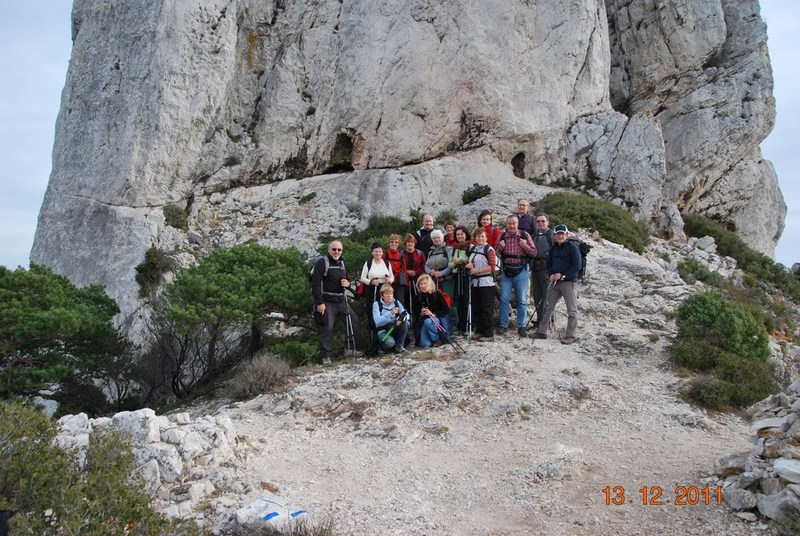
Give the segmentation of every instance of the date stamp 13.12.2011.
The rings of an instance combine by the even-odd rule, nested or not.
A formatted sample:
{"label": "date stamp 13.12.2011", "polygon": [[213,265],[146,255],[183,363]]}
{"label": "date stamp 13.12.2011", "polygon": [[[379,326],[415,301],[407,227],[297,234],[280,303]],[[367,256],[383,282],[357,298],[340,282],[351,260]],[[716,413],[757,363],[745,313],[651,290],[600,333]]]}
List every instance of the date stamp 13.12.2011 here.
{"label": "date stamp 13.12.2011", "polygon": [[[612,506],[619,506],[627,504],[636,504],[646,506],[661,506],[668,505],[683,506],[716,505],[722,504],[722,487],[683,485],[676,485],[665,492],[665,488],[659,485],[645,486],[640,487],[636,493],[631,493],[622,485],[603,487],[601,491],[605,505]],[[671,496],[668,491],[672,491]]]}

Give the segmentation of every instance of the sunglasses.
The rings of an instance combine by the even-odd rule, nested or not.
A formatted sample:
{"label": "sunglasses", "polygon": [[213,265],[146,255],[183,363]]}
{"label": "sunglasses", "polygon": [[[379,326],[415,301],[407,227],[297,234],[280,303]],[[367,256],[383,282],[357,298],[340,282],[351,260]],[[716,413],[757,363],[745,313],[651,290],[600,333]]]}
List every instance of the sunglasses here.
{"label": "sunglasses", "polygon": [[337,251],[340,252],[344,250],[341,248],[330,248],[332,252],[333,251]]}

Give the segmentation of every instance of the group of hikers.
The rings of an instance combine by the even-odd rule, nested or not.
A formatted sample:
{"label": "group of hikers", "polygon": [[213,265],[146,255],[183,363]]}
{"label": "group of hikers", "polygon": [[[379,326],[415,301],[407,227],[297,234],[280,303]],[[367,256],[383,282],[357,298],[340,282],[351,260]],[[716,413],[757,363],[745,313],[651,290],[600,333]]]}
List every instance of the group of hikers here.
{"label": "group of hikers", "polygon": [[[331,365],[333,328],[337,317],[346,323],[348,349],[354,350],[359,323],[348,298],[348,293],[358,294],[363,298],[370,339],[367,355],[383,352],[403,353],[410,344],[412,333],[416,345],[425,348],[454,342],[454,338],[470,336],[473,341],[493,342],[495,333],[504,334],[509,330],[512,289],[515,296],[516,326],[518,337],[527,338],[529,291],[535,305],[534,339],[546,339],[548,326],[558,300],[563,297],[569,321],[561,343],[570,344],[577,340],[577,284],[583,261],[577,243],[569,239],[570,231],[563,223],[550,230],[549,217],[545,213],[530,214],[528,199],[518,199],[517,213],[507,216],[504,231],[493,225],[493,211],[485,210],[479,214],[474,230],[447,220],[443,230],[435,229],[433,216],[425,214],[421,229],[403,236],[389,235],[387,250],[379,242],[371,245],[371,259],[364,262],[358,282],[350,282],[342,257],[343,243],[336,239],[329,244],[327,254],[317,259],[310,274],[316,321],[320,328],[320,348],[323,365]],[[499,327],[495,330],[493,318],[496,297],[499,301]]]}

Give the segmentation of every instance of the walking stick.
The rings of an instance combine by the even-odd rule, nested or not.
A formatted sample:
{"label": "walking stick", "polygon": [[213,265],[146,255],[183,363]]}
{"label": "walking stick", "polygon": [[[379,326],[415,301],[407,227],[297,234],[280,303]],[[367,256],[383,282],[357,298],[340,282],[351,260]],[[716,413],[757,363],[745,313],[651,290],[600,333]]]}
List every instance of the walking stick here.
{"label": "walking stick", "polygon": [[[534,309],[538,318],[540,309],[543,313],[549,302],[549,297],[553,288],[554,288],[557,283],[556,281],[550,281],[538,305],[536,305]],[[528,329],[532,321],[534,316],[533,311],[526,325],[526,330]],[[541,322],[541,317],[539,317],[537,321]]]}
{"label": "walking stick", "polygon": [[458,351],[460,350],[462,353],[466,350],[458,343],[451,338],[447,333],[447,332],[441,323],[437,319],[433,317],[429,317],[437,328],[442,334],[447,343],[451,345],[455,349]]}
{"label": "walking stick", "polygon": [[351,315],[351,311],[347,294],[344,290],[343,292],[343,296],[345,300],[346,310],[347,349],[351,356],[355,356],[356,352],[356,344],[354,338],[354,333],[352,323]]}

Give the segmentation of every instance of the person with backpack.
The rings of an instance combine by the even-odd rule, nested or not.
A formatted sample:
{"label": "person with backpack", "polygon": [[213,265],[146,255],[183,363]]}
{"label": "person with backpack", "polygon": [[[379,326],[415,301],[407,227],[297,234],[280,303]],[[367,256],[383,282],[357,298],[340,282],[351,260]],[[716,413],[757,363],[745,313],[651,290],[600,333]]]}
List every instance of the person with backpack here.
{"label": "person with backpack", "polygon": [[498,332],[504,334],[509,328],[510,302],[512,287],[516,297],[517,331],[520,338],[528,337],[525,329],[527,317],[530,270],[529,266],[530,260],[536,256],[536,248],[529,233],[518,230],[518,216],[511,215],[506,218],[506,230],[501,236],[496,247],[496,252],[501,256],[502,266],[500,282],[499,327]]}
{"label": "person with backpack", "polygon": [[454,235],[456,240],[455,244],[452,248],[452,258],[450,266],[454,275],[454,292],[453,299],[455,306],[457,320],[456,324],[459,335],[465,336],[467,328],[467,313],[470,289],[469,284],[470,276],[469,271],[466,267],[472,247],[470,243],[470,235],[468,230],[462,226],[458,226],[455,230]]}
{"label": "person with backpack", "polygon": [[365,300],[365,311],[368,321],[368,325],[371,333],[374,332],[373,311],[373,303],[379,299],[379,294],[378,290],[382,284],[391,284],[395,281],[390,264],[383,260],[383,249],[381,243],[372,243],[371,250],[372,257],[363,265],[360,277],[361,286],[363,289],[363,296]]}
{"label": "person with backpack", "polygon": [[450,332],[450,324],[448,316],[450,305],[447,298],[442,291],[438,289],[432,277],[427,274],[422,274],[417,281],[418,294],[414,309],[420,335],[419,343],[421,347],[441,346],[444,342],[449,340]]}
{"label": "person with backpack", "polygon": [[477,243],[471,250],[468,262],[464,267],[470,272],[471,295],[470,300],[471,314],[476,330],[471,338],[475,340],[490,342],[494,340],[493,314],[494,310],[495,285],[493,273],[497,263],[496,255],[494,249],[487,244],[485,229],[479,228],[474,231],[473,240]]}
{"label": "person with backpack", "polygon": [[399,300],[404,292],[404,289],[400,288],[400,275],[403,271],[402,262],[402,253],[400,250],[400,243],[401,237],[397,234],[391,234],[388,238],[389,245],[387,250],[384,251],[383,256],[384,261],[388,263],[395,278],[392,284],[394,290],[394,294]]}
{"label": "person with backpack", "polygon": [[[451,298],[454,294],[454,279],[451,265],[452,259],[452,248],[448,246],[444,243],[444,233],[439,230],[434,230],[431,234],[433,245],[427,258],[425,267],[425,271],[428,275],[432,276],[437,286]],[[451,322],[454,326],[458,322],[457,311],[453,308],[449,314]]]}
{"label": "person with backpack", "polygon": [[320,350],[323,365],[330,366],[332,349],[331,341],[335,320],[342,317],[347,325],[348,348],[355,350],[355,343],[358,332],[358,318],[349,306],[344,290],[351,286],[342,257],[343,247],[342,242],[335,240],[328,245],[328,254],[317,258],[311,273],[311,285],[316,317],[320,326]]}
{"label": "person with backpack", "polygon": [[405,343],[408,331],[408,314],[402,304],[394,298],[394,291],[392,285],[385,284],[380,287],[380,299],[373,303],[373,321],[376,327],[376,347],[386,351],[393,349],[395,353],[399,354],[405,352]]}
{"label": "person with backpack", "polygon": [[568,317],[566,332],[561,340],[562,344],[571,344],[577,341],[576,332],[578,322],[577,299],[577,285],[583,262],[578,245],[573,241],[568,239],[569,230],[566,225],[560,224],[554,229],[555,241],[547,261],[548,278],[550,282],[554,283],[545,310],[534,335],[535,339],[547,339],[546,331],[550,318],[559,299],[563,297],[566,305]]}
{"label": "person with backpack", "polygon": [[418,247],[427,257],[432,246],[432,241],[431,234],[434,229],[434,217],[430,214],[425,214],[423,217],[423,226],[415,232]]}
{"label": "person with backpack", "polygon": [[535,219],[536,229],[532,236],[533,242],[536,247],[536,256],[531,263],[531,292],[536,310],[536,318],[535,327],[541,321],[543,314],[545,293],[549,282],[547,268],[547,261],[552,247],[555,242],[553,230],[549,228],[549,218],[547,214],[543,213],[537,213]]}
{"label": "person with backpack", "polygon": [[527,231],[532,237],[536,230],[536,225],[535,220],[537,219],[528,212],[530,207],[528,199],[524,198],[520,198],[518,201],[517,213],[518,221],[518,228],[522,231]]}
{"label": "person with backpack", "polygon": [[417,241],[415,235],[407,233],[404,238],[404,247],[401,255],[400,270],[396,278],[397,290],[395,295],[408,310],[412,309],[413,300],[416,293],[416,289],[415,285],[417,277],[425,272],[426,255],[420,250],[416,248]]}
{"label": "person with backpack", "polygon": [[502,234],[499,228],[493,225],[493,212],[490,210],[482,210],[478,217],[478,227],[482,228],[486,231],[487,243],[494,248],[501,234]]}

